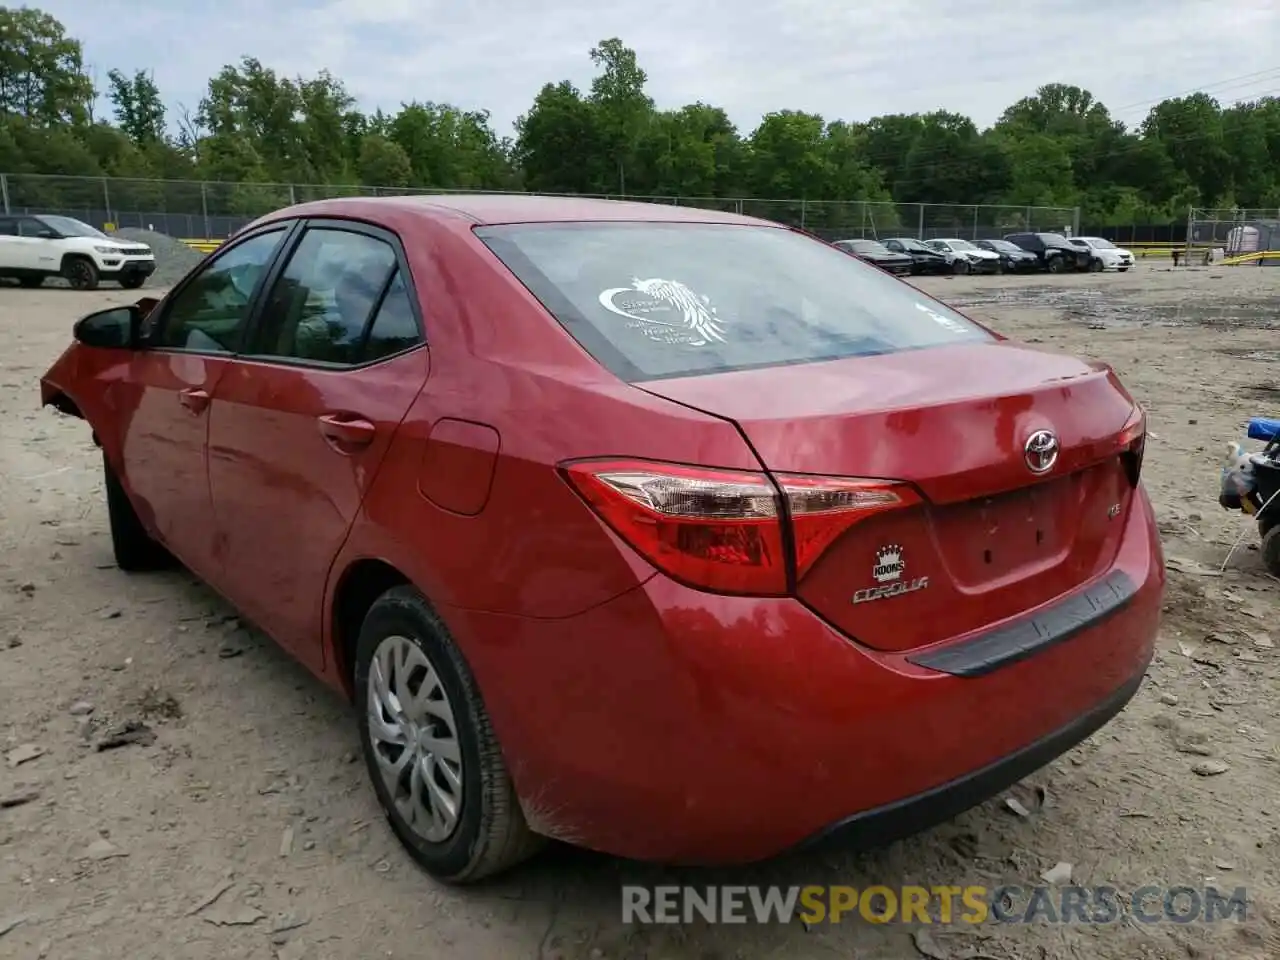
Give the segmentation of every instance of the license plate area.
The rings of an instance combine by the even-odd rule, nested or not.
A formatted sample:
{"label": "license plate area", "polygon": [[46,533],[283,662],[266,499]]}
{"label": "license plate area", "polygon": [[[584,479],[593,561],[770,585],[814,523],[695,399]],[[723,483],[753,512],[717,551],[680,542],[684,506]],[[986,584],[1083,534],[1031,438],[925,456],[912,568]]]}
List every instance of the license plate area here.
{"label": "license plate area", "polygon": [[979,498],[939,509],[933,518],[940,551],[951,574],[961,584],[972,586],[1032,573],[1056,562],[1069,547],[1074,528],[1074,478],[1063,477],[999,495]]}

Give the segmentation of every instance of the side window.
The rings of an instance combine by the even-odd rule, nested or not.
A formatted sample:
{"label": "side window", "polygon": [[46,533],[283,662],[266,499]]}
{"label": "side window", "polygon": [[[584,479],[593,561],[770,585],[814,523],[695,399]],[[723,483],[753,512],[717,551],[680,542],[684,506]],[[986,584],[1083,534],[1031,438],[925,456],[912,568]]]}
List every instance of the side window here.
{"label": "side window", "polygon": [[387,242],[364,234],[335,228],[317,227],[308,229],[269,294],[258,326],[246,353],[257,356],[271,356],[330,364],[351,365],[360,363],[368,322],[397,264],[394,249]]}
{"label": "side window", "polygon": [[34,238],[39,237],[42,232],[49,230],[46,226],[33,218],[25,217],[18,220],[19,235],[25,237]]}
{"label": "side window", "polygon": [[0,217],[0,236],[18,236],[17,220],[13,218]]}
{"label": "side window", "polygon": [[374,318],[363,353],[362,362],[369,362],[398,353],[417,345],[422,339],[416,318],[412,307],[411,294],[405,282],[403,272],[397,271]]}
{"label": "side window", "polygon": [[286,232],[283,227],[253,237],[228,250],[202,269],[168,306],[158,321],[158,326],[147,335],[149,346],[165,349],[182,349],[204,352],[229,353],[237,350],[247,321],[254,291]]}

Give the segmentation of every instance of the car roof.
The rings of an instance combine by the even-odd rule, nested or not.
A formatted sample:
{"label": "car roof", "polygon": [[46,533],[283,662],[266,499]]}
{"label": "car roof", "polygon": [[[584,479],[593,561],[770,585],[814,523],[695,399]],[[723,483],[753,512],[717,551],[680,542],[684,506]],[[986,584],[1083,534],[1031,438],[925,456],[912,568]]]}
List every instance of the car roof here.
{"label": "car roof", "polygon": [[302,203],[279,211],[272,218],[325,215],[376,218],[381,214],[417,214],[430,219],[462,219],[477,225],[550,222],[613,221],[720,223],[779,227],[779,225],[762,219],[695,207],[597,198],[519,194],[477,194],[339,198]]}

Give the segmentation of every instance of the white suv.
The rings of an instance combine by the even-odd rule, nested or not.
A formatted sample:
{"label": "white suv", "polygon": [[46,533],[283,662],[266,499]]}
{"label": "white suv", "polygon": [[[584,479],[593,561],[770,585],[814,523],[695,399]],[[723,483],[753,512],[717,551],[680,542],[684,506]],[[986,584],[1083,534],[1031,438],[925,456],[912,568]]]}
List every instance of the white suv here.
{"label": "white suv", "polygon": [[25,287],[39,287],[48,277],[61,277],[77,290],[94,290],[102,280],[114,281],[127,289],[139,288],[156,268],[154,252],[144,244],[118,240],[74,218],[56,215],[0,215],[0,277],[16,279]]}

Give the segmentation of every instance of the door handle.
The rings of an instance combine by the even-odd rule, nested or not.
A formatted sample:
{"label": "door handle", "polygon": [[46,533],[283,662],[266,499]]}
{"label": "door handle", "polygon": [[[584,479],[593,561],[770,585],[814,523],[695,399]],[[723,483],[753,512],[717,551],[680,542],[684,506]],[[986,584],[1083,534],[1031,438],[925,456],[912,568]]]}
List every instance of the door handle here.
{"label": "door handle", "polygon": [[329,414],[318,417],[319,430],[326,439],[344,447],[364,447],[372,442],[376,433],[376,426],[371,422],[362,418],[351,418],[333,414]]}
{"label": "door handle", "polygon": [[210,402],[210,396],[206,390],[195,388],[189,388],[179,391],[179,402],[189,410],[197,414],[203,412]]}

